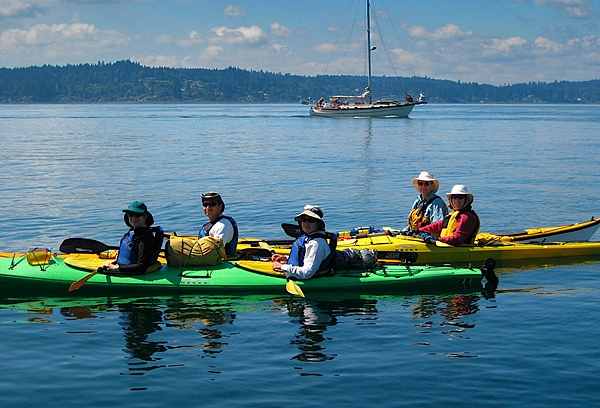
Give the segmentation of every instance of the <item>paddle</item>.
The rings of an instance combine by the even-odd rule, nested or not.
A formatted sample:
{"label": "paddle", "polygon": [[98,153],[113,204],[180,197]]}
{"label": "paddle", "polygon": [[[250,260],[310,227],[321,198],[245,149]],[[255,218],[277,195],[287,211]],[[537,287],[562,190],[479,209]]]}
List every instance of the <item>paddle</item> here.
{"label": "paddle", "polygon": [[70,292],[74,291],[78,289],[82,286],[91,278],[98,273],[103,271],[105,267],[100,267],[95,270],[89,274],[71,284],[68,290]]}
{"label": "paddle", "polygon": [[64,253],[78,253],[99,254],[107,250],[114,249],[118,249],[118,247],[111,247],[99,241],[91,239],[83,238],[68,238],[61,243],[59,250]]}
{"label": "paddle", "polygon": [[299,285],[296,284],[291,278],[287,278],[286,289],[288,293],[298,295],[304,298],[305,296],[302,290]]}
{"label": "paddle", "polygon": [[281,226],[286,234],[291,237],[296,238],[300,237],[303,233],[299,225],[298,224],[282,223]]}

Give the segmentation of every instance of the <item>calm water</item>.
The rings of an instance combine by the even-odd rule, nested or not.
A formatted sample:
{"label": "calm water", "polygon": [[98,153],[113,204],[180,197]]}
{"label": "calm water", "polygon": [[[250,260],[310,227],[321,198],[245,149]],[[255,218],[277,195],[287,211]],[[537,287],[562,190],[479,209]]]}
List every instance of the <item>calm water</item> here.
{"label": "calm water", "polygon": [[[290,222],[304,204],[321,204],[330,231],[370,225],[402,227],[416,192],[409,182],[422,170],[431,171],[441,182],[440,193],[448,192],[454,184],[466,184],[475,197],[474,207],[482,219],[482,230],[496,231],[579,222],[600,215],[597,188],[600,181],[600,106],[495,106],[429,105],[415,109],[410,119],[330,119],[309,117],[303,105],[37,105],[15,106],[0,105],[0,217],[2,228],[0,251],[22,251],[37,245],[57,247],[64,238],[79,236],[116,244],[125,230],[121,210],[134,199],[144,200],[164,230],[193,235],[206,220],[199,205],[199,193],[216,189],[226,198],[227,212],[238,220],[242,236],[282,238],[281,222]],[[292,299],[286,295],[265,297],[55,298],[14,298],[0,290],[0,405],[8,407],[61,406],[387,406],[582,406],[600,400],[600,362],[598,314],[600,263],[587,262],[499,270],[500,285],[494,296],[435,296]]]}

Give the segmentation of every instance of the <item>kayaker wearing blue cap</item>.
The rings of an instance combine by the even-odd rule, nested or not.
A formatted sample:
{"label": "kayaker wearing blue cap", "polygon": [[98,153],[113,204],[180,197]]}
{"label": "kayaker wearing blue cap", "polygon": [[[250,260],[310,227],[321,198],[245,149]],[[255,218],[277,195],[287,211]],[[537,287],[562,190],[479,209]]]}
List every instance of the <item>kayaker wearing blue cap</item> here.
{"label": "kayaker wearing blue cap", "polygon": [[164,234],[161,227],[150,228],[154,221],[152,214],[147,210],[147,206],[143,202],[135,201],[123,210],[125,223],[130,229],[121,240],[117,260],[112,263],[106,263],[103,267],[111,271],[126,275],[138,275],[150,272],[152,267],[158,264],[157,260],[162,244]]}
{"label": "kayaker wearing blue cap", "polygon": [[419,195],[414,202],[411,211],[408,216],[408,226],[401,231],[404,235],[411,235],[413,231],[419,230],[423,227],[430,224],[444,219],[448,213],[446,205],[441,197],[436,194],[439,188],[439,181],[435,179],[431,173],[425,171],[420,173],[418,177],[412,180],[412,184],[419,193]]}
{"label": "kayaker wearing blue cap", "polygon": [[[464,185],[454,185],[450,193],[446,193],[450,206],[454,211],[442,220],[424,227],[420,229],[421,236],[427,243],[435,243],[436,240],[454,246],[459,246],[463,244],[473,244],[480,227],[480,221],[478,215],[472,210],[473,196]],[[438,239],[431,235],[439,235]]]}
{"label": "kayaker wearing blue cap", "polygon": [[208,223],[204,224],[199,233],[198,238],[209,236],[216,239],[221,239],[225,248],[225,252],[228,257],[232,257],[236,255],[238,239],[238,230],[236,222],[232,217],[223,215],[225,208],[225,204],[219,193],[213,192],[202,194],[202,202],[204,213],[209,219]]}
{"label": "kayaker wearing blue cap", "polygon": [[328,269],[333,255],[326,239],[325,224],[322,219],[323,215],[322,211],[318,206],[306,205],[303,211],[294,218],[299,224],[303,233],[293,244],[289,257],[284,255],[276,254],[272,256],[273,265],[272,269],[276,271],[283,271],[287,277],[293,277],[299,279],[309,279],[319,271]]}

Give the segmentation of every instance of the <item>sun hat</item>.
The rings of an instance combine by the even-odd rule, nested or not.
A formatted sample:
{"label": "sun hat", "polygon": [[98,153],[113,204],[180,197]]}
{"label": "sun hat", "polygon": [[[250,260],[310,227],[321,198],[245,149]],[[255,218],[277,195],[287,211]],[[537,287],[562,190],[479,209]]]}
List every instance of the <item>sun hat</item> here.
{"label": "sun hat", "polygon": [[304,210],[294,218],[295,221],[299,221],[302,216],[306,216],[322,221],[323,213],[320,207],[312,205],[305,205]]}
{"label": "sun hat", "polygon": [[154,223],[154,219],[151,213],[147,210],[147,206],[143,202],[139,201],[134,201],[125,209],[121,211],[125,213],[124,220],[127,226],[131,227],[128,218],[128,213],[146,214],[146,226],[150,226]]}
{"label": "sun hat", "polygon": [[418,186],[418,181],[428,181],[433,182],[434,188],[433,192],[437,192],[439,188],[439,181],[435,179],[433,175],[428,172],[424,171],[420,173],[418,177],[412,180],[412,183],[416,190],[419,191]]}
{"label": "sun hat", "polygon": [[205,202],[215,201],[219,204],[223,205],[223,212],[225,209],[225,204],[221,196],[218,192],[206,192],[208,193],[201,194],[203,204]]}
{"label": "sun hat", "polygon": [[322,218],[323,216],[323,212],[319,206],[311,205],[305,205],[303,211],[293,219],[300,224],[301,217],[306,216],[318,220],[319,225],[318,228],[320,230],[325,230],[325,223]]}
{"label": "sun hat", "polygon": [[452,195],[464,195],[468,196],[468,198],[469,204],[473,202],[473,195],[469,193],[467,187],[463,185],[454,185],[450,193],[446,193],[446,196],[448,200],[450,200]]}

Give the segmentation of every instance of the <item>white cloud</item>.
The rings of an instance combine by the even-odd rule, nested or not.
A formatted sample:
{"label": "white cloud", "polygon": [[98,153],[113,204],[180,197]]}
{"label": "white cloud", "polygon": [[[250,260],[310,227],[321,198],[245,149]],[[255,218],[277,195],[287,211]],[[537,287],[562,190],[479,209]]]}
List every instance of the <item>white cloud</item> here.
{"label": "white cloud", "polygon": [[132,61],[138,62],[144,66],[157,67],[175,67],[180,66],[180,62],[177,58],[172,56],[156,55],[148,55],[144,56],[134,56],[130,57],[131,62]]}
{"label": "white cloud", "polygon": [[562,50],[562,45],[544,38],[542,37],[537,37],[534,41],[535,46],[543,50],[553,53],[558,53]]}
{"label": "white cloud", "polygon": [[255,26],[248,27],[230,28],[223,26],[211,29],[218,36],[212,40],[232,45],[235,44],[250,44],[259,42],[265,38],[266,36],[260,27],[253,25]]}
{"label": "white cloud", "polygon": [[491,55],[501,53],[505,54],[510,52],[512,48],[523,46],[526,42],[526,40],[519,37],[513,37],[506,39],[491,39],[491,45],[481,45],[487,52],[484,53],[484,55]]}
{"label": "white cloud", "polygon": [[0,16],[4,16],[8,17],[26,14],[32,11],[36,7],[31,1],[23,0],[0,0]]}
{"label": "white cloud", "polygon": [[278,22],[273,22],[270,27],[271,31],[275,36],[280,37],[291,37],[293,33],[293,31],[287,27],[283,25],[282,25]]}
{"label": "white cloud", "polygon": [[236,6],[232,5],[228,5],[225,9],[223,14],[227,17],[241,17],[246,15],[246,13],[243,7]]}
{"label": "white cloud", "polygon": [[66,59],[71,60],[89,55],[90,50],[96,50],[93,52],[97,55],[107,52],[124,45],[128,42],[128,38],[115,30],[100,30],[91,24],[63,24],[50,25],[44,24],[38,24],[27,30],[13,29],[4,31],[0,37],[0,55],[23,60],[34,59],[47,61],[57,59],[62,60]]}
{"label": "white cloud", "polygon": [[551,6],[560,9],[567,17],[580,18],[584,18],[589,16],[592,14],[591,7],[587,0],[535,0],[535,4],[543,4]]}
{"label": "white cloud", "polygon": [[449,23],[444,26],[438,28],[432,32],[428,32],[424,27],[416,25],[408,28],[406,28],[408,32],[411,37],[419,38],[423,38],[435,40],[446,40],[458,37],[471,36],[473,33],[470,31],[465,31],[461,29],[458,25]]}

